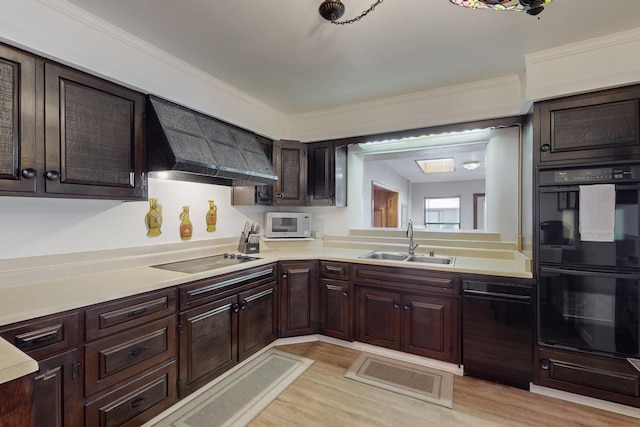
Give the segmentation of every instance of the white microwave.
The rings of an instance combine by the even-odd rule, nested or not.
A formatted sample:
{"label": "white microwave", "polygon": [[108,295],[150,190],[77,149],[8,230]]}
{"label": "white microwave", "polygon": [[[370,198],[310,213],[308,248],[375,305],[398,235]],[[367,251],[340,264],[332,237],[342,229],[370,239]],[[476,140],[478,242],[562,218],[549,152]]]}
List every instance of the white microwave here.
{"label": "white microwave", "polygon": [[307,213],[268,212],[265,212],[265,222],[264,226],[265,232],[265,236],[269,238],[302,238],[311,236],[311,214]]}

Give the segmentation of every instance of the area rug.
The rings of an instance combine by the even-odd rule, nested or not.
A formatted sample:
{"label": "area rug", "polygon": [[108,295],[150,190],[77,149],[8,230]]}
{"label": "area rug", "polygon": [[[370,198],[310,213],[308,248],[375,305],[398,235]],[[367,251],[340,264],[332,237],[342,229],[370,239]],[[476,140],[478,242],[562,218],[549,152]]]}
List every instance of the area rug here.
{"label": "area rug", "polygon": [[308,368],[315,361],[277,350],[271,349],[247,364],[222,381],[155,424],[154,427],[209,427],[246,426],[274,400]]}
{"label": "area rug", "polygon": [[367,353],[362,353],[346,373],[344,377],[357,381],[408,396],[449,408],[453,408],[453,387],[454,375],[450,373]]}

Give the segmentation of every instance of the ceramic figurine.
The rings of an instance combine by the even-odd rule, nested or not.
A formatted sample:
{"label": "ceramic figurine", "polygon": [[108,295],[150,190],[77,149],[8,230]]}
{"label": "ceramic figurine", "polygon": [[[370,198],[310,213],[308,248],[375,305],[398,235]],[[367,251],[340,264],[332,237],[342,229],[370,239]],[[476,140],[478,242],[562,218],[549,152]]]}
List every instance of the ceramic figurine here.
{"label": "ceramic figurine", "polygon": [[146,236],[152,237],[161,235],[162,215],[162,205],[158,203],[158,198],[150,198],[149,201],[150,205],[150,209],[145,217],[145,221],[148,231]]}
{"label": "ceramic figurine", "polygon": [[216,231],[217,213],[217,207],[214,202],[213,200],[209,200],[209,209],[206,215],[206,219],[207,229],[208,232],[212,232]]}
{"label": "ceramic figurine", "polygon": [[180,236],[182,240],[187,240],[191,239],[193,230],[192,224],[189,218],[189,206],[183,206],[183,210],[179,217],[181,221],[180,226]]}

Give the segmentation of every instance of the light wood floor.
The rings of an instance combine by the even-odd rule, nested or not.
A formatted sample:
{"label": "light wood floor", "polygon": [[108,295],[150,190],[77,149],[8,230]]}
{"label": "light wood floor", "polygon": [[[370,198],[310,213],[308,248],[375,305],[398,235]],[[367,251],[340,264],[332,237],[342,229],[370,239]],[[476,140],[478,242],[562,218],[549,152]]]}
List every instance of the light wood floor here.
{"label": "light wood floor", "polygon": [[453,410],[428,403],[346,379],[342,377],[360,353],[357,351],[322,342],[278,346],[281,350],[313,359],[315,363],[251,423],[249,427],[322,426],[343,426],[354,427],[387,426],[400,427],[445,426],[449,427],[468,426],[480,427],[489,426],[534,426],[538,427],[571,426],[600,427],[627,426],[640,426],[640,420],[609,412],[580,405],[469,377],[455,376]]}

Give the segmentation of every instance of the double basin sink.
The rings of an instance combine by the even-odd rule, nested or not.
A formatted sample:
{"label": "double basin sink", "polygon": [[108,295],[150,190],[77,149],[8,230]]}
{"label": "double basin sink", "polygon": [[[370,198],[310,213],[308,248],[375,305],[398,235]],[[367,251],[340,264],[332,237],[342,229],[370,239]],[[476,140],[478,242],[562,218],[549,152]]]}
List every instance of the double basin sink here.
{"label": "double basin sink", "polygon": [[450,256],[441,256],[418,254],[412,254],[400,252],[373,251],[358,257],[358,258],[363,259],[380,260],[397,261],[413,263],[446,265],[453,266],[456,257]]}

